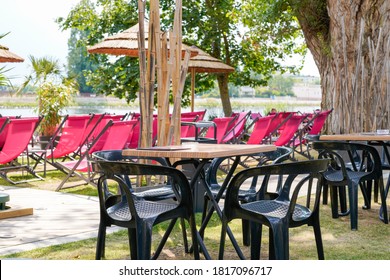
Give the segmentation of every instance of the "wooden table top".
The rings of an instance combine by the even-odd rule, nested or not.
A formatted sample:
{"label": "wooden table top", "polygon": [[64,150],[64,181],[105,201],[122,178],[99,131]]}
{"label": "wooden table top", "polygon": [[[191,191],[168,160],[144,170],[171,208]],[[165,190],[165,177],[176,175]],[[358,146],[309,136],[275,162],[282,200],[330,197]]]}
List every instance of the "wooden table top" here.
{"label": "wooden table top", "polygon": [[275,145],[252,145],[230,144],[220,144],[184,143],[179,146],[158,146],[150,148],[128,149],[123,150],[123,156],[150,157],[180,158],[210,159],[220,157],[225,157],[241,155],[247,155],[277,150]]}
{"label": "wooden table top", "polygon": [[366,133],[362,133],[344,134],[326,135],[322,135],[320,136],[320,140],[330,140],[351,141],[390,141],[390,134],[380,134],[373,132],[368,132]]}

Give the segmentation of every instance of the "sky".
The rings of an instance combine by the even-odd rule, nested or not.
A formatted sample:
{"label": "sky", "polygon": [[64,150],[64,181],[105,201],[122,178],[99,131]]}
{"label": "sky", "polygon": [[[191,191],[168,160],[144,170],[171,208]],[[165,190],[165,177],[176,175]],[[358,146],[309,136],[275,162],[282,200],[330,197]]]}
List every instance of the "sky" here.
{"label": "sky", "polygon": [[[59,17],[66,17],[70,10],[81,0],[1,0],[0,11],[0,34],[4,34],[10,32],[7,36],[0,40],[0,44],[7,46],[9,50],[25,59],[24,63],[2,63],[0,66],[6,66],[10,71],[6,73],[7,77],[12,78],[11,81],[14,85],[20,83],[26,75],[30,74],[29,61],[28,56],[41,57],[48,56],[59,60],[61,64],[66,64],[66,59],[68,52],[67,45],[67,41],[69,37],[69,31],[61,31],[55,19]],[[300,74],[314,76],[319,76],[318,71],[310,54],[306,59],[304,68]]]}

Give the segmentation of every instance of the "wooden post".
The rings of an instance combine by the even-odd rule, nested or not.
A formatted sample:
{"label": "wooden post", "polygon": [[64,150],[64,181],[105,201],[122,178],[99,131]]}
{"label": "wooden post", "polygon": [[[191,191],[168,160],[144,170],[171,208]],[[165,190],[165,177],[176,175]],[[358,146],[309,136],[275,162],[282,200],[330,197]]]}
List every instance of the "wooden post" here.
{"label": "wooden post", "polygon": [[140,74],[139,91],[140,115],[140,132],[138,144],[139,147],[147,147],[147,118],[148,111],[146,101],[146,87],[145,89],[146,81],[146,61],[145,38],[144,26],[145,14],[145,2],[141,0],[138,0],[139,18],[139,32],[138,37],[139,59]]}

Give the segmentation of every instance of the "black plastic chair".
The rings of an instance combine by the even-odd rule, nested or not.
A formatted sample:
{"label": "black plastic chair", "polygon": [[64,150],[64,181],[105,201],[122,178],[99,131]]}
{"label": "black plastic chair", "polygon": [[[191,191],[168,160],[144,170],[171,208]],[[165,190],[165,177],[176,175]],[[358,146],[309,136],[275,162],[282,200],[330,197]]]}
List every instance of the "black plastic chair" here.
{"label": "black plastic chair", "polygon": [[[220,248],[219,253],[219,258],[223,259],[227,227],[228,223],[234,219],[241,219],[251,221],[251,259],[259,259],[262,233],[262,225],[269,227],[270,241],[269,259],[289,259],[289,228],[298,227],[302,225],[313,226],[315,236],[318,256],[319,259],[324,259],[323,247],[320,227],[319,210],[322,181],[321,172],[325,171],[328,164],[328,160],[310,160],[288,163],[283,163],[251,168],[241,171],[235,175],[227,188],[223,214]],[[242,204],[239,198],[240,187],[250,180],[255,177],[263,179],[261,185],[258,200]],[[266,189],[273,181],[273,176],[281,187],[280,192],[278,197],[272,200],[262,199],[266,193]],[[306,205],[302,205],[297,202],[298,197],[303,194],[299,192],[304,190],[308,197],[314,196],[314,203],[311,204],[309,199],[306,199]]]}
{"label": "black plastic chair", "polygon": [[[382,155],[381,160],[382,166],[382,170],[385,170],[390,171],[390,141],[383,141],[385,142],[379,141],[369,141],[368,144],[372,146],[374,146],[380,149],[382,149]],[[376,188],[374,188],[374,202],[378,202],[379,190]],[[386,193],[388,193],[390,186],[390,181],[388,178],[386,188]]]}
{"label": "black plastic chair", "polygon": [[[261,166],[267,164],[271,164],[280,163],[288,159],[294,150],[288,147],[277,147],[276,151],[265,152],[250,156],[257,160],[257,166]],[[222,170],[227,171],[221,166],[225,160],[226,162],[226,158],[215,158],[211,163],[207,171],[206,176],[206,181],[211,190],[211,191],[215,198],[221,190],[221,185],[218,181],[218,173]],[[241,189],[239,192],[239,201],[242,203],[246,203],[255,200],[257,196],[257,192],[256,187],[257,178],[253,178],[253,181],[248,189]],[[250,243],[249,227],[249,223],[243,219],[242,223],[243,239],[243,244],[248,247]],[[206,193],[204,196],[204,206],[202,218],[202,222],[205,218],[208,210],[208,203],[210,199]],[[267,191],[266,198],[277,198],[279,190],[277,188],[276,192],[272,192]],[[220,198],[225,199],[225,191]]]}
{"label": "black plastic chair", "polygon": [[[98,182],[98,187],[100,206],[100,221],[96,253],[96,259],[100,259],[104,257],[105,245],[106,227],[113,225],[128,228],[131,259],[151,259],[151,251],[152,227],[164,221],[171,221],[155,253],[152,258],[157,259],[178,218],[185,219],[189,222],[194,250],[194,258],[199,259],[197,236],[191,191],[189,185],[188,181],[182,172],[176,169],[166,166],[132,163],[134,162],[98,160],[95,159],[92,163],[95,170],[103,173]],[[152,201],[144,198],[136,194],[127,181],[128,176],[143,176],[165,176],[168,187],[175,189],[175,201]],[[113,193],[112,189],[113,185],[119,189],[118,193]]]}
{"label": "black plastic chair", "polygon": [[[329,186],[331,193],[331,199],[332,217],[335,218],[342,216],[350,215],[351,229],[358,230],[358,188],[360,187],[364,200],[364,209],[371,209],[372,180],[374,183],[374,188],[379,190],[381,201],[381,207],[384,209],[383,216],[379,218],[388,224],[388,218],[386,204],[386,198],[384,188],[382,167],[380,157],[375,147],[366,144],[336,141],[319,141],[313,143],[313,148],[319,152],[318,158],[330,158],[331,163],[328,169],[324,174],[324,186]],[[345,197],[345,188],[347,188],[348,194],[349,210],[346,204]],[[341,154],[343,152],[349,155],[350,160],[346,161]],[[356,154],[358,154],[360,161],[356,162]],[[340,213],[338,207],[338,199],[340,199]],[[339,191],[339,198],[336,192]]]}

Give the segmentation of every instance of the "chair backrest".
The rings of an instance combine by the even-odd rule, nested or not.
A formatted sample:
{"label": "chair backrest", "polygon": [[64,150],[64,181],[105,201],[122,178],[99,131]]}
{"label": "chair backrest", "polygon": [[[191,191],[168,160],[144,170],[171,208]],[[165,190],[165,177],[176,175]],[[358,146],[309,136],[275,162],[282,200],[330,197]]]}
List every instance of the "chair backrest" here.
{"label": "chair backrest", "polygon": [[234,126],[224,135],[221,141],[221,143],[223,143],[238,142],[245,130],[246,120],[250,117],[251,113],[251,111],[245,112],[245,111],[237,114],[237,118],[235,120]]}
{"label": "chair backrest", "polygon": [[[246,169],[239,172],[234,176],[229,184],[226,192],[224,212],[229,218],[234,216],[234,212],[241,207],[238,197],[240,188],[248,179],[257,178],[264,178],[258,182],[261,186],[259,192],[259,197],[262,198],[266,193],[270,183],[275,182],[274,180],[270,180],[270,176],[276,176],[278,183],[282,184],[280,195],[275,198],[275,200],[282,201],[289,201],[293,202],[290,206],[289,210],[292,216],[295,203],[297,199],[303,185],[312,181],[310,179],[317,178],[317,183],[316,188],[307,188],[307,192],[314,190],[316,195],[314,200],[313,213],[318,210],[321,191],[322,179],[322,173],[327,169],[329,161],[325,159],[320,160],[312,160],[266,165]],[[307,201],[308,205],[311,201]],[[280,179],[284,180],[281,183]]]}
{"label": "chair backrest", "polygon": [[[233,123],[234,117],[222,117],[220,118],[214,118],[213,121],[215,123],[216,131],[216,135],[217,143],[221,143],[223,137],[227,132],[232,123]],[[214,138],[214,127],[212,126],[208,128],[206,133],[205,136],[207,138]]]}
{"label": "chair backrest", "polygon": [[10,162],[15,159],[23,152],[27,149],[28,145],[39,122],[39,118],[22,118],[20,119],[13,119],[9,122],[5,141],[4,145],[0,153],[0,163],[2,164]]}
{"label": "chair backrest", "polygon": [[122,196],[122,201],[127,203],[132,217],[139,218],[140,214],[136,212],[135,203],[132,196],[132,192],[129,186],[123,178],[130,176],[139,176],[143,175],[152,176],[167,176],[173,184],[173,188],[177,189],[180,195],[177,199],[179,205],[185,205],[189,212],[193,212],[193,206],[191,190],[188,180],[184,174],[180,170],[166,166],[141,164],[119,161],[107,161],[94,159],[92,163],[94,170],[104,174],[99,178],[98,189],[101,213],[107,213],[106,204],[108,191],[106,188],[105,180],[108,179],[118,182]]}
{"label": "chair backrest", "polygon": [[299,127],[303,120],[307,116],[303,115],[293,115],[287,120],[281,133],[277,140],[274,143],[274,145],[279,146],[287,145],[292,139],[299,129]]}
{"label": "chair backrest", "polygon": [[132,132],[135,126],[138,122],[138,120],[131,120],[127,121],[117,121],[111,122],[109,126],[99,138],[97,142],[93,145],[89,151],[90,154],[97,151],[108,150],[121,150],[126,146],[129,136]]}
{"label": "chair backrest", "polygon": [[316,135],[320,134],[323,127],[328,117],[333,110],[334,109],[329,109],[331,110],[323,111],[322,111],[313,116],[312,126],[309,132],[307,133],[310,135]]}
{"label": "chair backrest", "polygon": [[[347,170],[351,171],[366,172],[364,179],[378,179],[383,176],[383,174],[380,156],[376,148],[370,145],[360,143],[337,141],[313,141],[313,148],[319,152],[318,157],[331,159],[331,165],[333,169],[341,170],[344,178],[341,180],[348,180]],[[344,152],[348,155],[343,155]]]}
{"label": "chair backrest", "polygon": [[253,129],[246,143],[247,144],[260,144],[262,143],[264,138],[269,134],[270,130],[270,125],[272,121],[275,117],[274,115],[268,115],[270,116],[261,117],[259,118],[255,121]]}
{"label": "chair backrest", "polygon": [[[255,155],[257,162],[257,166],[261,166],[265,164],[273,164],[280,163],[288,159],[292,153],[292,149],[288,147],[277,147],[276,150],[272,151],[259,153]],[[213,159],[206,173],[206,180],[211,186],[218,185],[218,172],[220,170],[221,164],[227,159],[222,157],[223,158],[217,158]],[[255,187],[253,184],[251,188]],[[226,169],[224,172],[226,173]]]}
{"label": "chair backrest", "polygon": [[76,115],[74,116],[68,116],[62,129],[60,138],[58,143],[52,153],[47,155],[48,158],[60,158],[68,155],[78,150],[78,149],[83,143],[83,136],[91,116],[82,115],[78,116]]}

